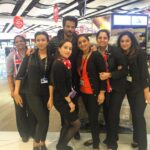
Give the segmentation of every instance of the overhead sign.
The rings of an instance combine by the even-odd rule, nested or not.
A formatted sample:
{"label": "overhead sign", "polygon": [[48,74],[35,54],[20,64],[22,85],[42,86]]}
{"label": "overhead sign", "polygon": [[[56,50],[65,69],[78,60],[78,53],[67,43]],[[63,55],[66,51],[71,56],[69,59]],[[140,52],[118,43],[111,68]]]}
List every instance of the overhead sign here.
{"label": "overhead sign", "polygon": [[146,15],[129,14],[123,15],[125,14],[115,14],[111,15],[113,16],[112,20],[113,24],[113,26],[147,26],[148,22],[148,16]]}

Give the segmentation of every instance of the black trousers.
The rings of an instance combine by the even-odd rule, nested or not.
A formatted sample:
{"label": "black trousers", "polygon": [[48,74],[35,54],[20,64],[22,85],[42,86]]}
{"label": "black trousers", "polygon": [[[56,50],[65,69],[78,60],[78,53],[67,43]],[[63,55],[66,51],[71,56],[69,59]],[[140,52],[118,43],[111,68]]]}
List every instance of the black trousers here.
{"label": "black trousers", "polygon": [[36,95],[31,95],[27,94],[27,97],[29,106],[33,113],[35,117],[37,122],[35,128],[35,135],[34,140],[37,142],[44,141],[46,140],[47,130],[48,132],[49,120],[49,111],[47,107],[47,104],[49,96],[47,95],[40,96]]}
{"label": "black trousers", "polygon": [[147,150],[147,138],[146,123],[144,115],[145,110],[146,106],[144,95],[144,94],[143,90],[136,92],[138,93],[134,93],[133,94],[132,89],[128,89],[127,91],[127,95],[131,111],[132,115],[133,129],[134,129],[133,132],[133,141],[137,142],[139,146],[139,150]]}
{"label": "black trousers", "polygon": [[93,148],[98,148],[99,146],[100,139],[99,136],[99,131],[98,116],[100,107],[97,102],[97,98],[99,97],[95,96],[93,95],[95,94],[83,94],[82,92],[82,99],[85,106],[85,108],[88,114],[90,124],[92,136],[93,142]]}
{"label": "black trousers", "polygon": [[105,121],[106,133],[108,130],[108,119],[109,111],[110,99],[111,93],[106,92],[105,95],[105,100],[103,104],[102,103],[103,108],[103,112],[104,120]]}
{"label": "black trousers", "polygon": [[107,144],[109,149],[110,148],[114,150],[116,150],[118,146],[117,144],[117,140],[116,135],[118,134],[118,130],[120,114],[121,107],[125,94],[125,92],[122,92],[112,91],[110,99],[109,111],[108,120],[108,128],[107,141],[108,139]]}
{"label": "black trousers", "polygon": [[33,113],[32,112],[28,105],[26,96],[25,94],[21,94],[21,96],[23,100],[23,107],[21,107],[15,103],[15,100],[14,102],[15,106],[16,118],[16,122],[18,131],[21,137],[30,137],[28,136],[34,137],[35,130],[34,129],[35,122]]}

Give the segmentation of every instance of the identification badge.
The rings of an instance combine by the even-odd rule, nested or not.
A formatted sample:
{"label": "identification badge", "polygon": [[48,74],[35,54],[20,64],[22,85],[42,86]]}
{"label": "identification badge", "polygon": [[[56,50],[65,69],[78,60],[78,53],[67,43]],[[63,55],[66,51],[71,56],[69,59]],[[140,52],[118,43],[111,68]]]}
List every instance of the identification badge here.
{"label": "identification badge", "polygon": [[84,86],[84,80],[81,79],[80,81],[80,85],[83,86]]}
{"label": "identification badge", "polygon": [[132,77],[128,75],[127,77],[127,81],[132,82]]}
{"label": "identification badge", "polygon": [[69,97],[72,98],[74,98],[76,96],[77,92],[72,88],[71,92],[69,93]]}
{"label": "identification badge", "polygon": [[46,77],[42,77],[44,78],[41,78],[41,84],[45,84],[48,83],[48,79]]}

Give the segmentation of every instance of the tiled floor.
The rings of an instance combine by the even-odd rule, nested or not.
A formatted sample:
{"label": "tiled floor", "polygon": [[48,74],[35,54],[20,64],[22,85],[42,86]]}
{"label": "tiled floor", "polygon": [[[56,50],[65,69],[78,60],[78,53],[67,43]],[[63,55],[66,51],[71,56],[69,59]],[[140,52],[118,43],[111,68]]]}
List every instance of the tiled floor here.
{"label": "tiled floor", "polygon": [[[8,88],[7,81],[1,80],[0,81],[0,150],[32,150],[32,139],[27,143],[23,143],[20,138],[17,132],[16,131],[15,112],[14,107],[14,103],[10,96],[9,90]],[[47,140],[48,150],[55,150],[55,148],[58,138],[60,127],[60,116],[57,111],[53,109],[50,114],[50,119],[49,132],[47,138]],[[92,150],[92,147],[85,147],[83,146],[83,142],[90,138],[90,134],[86,133],[84,133],[80,136],[82,137],[80,141],[77,141],[73,139],[70,144],[74,147],[74,150]],[[132,135],[126,134],[120,136],[119,145],[119,149],[117,150],[133,150],[130,146],[131,138],[132,140],[131,136]],[[145,117],[146,115],[147,126],[147,130],[149,135],[148,138],[149,146],[148,150],[150,150],[150,105],[146,108]],[[101,144],[100,146],[101,150],[106,150],[105,144]],[[101,135],[101,140],[102,142],[105,136],[103,135],[105,134]],[[56,120],[57,117],[57,122]]]}
{"label": "tiled floor", "polygon": [[[0,150],[32,150],[32,139],[27,143],[23,143],[20,138],[17,132],[0,132]],[[83,146],[83,142],[90,138],[90,134],[86,133],[82,133],[84,134],[81,134],[81,140],[79,141],[77,141],[73,139],[72,140],[69,144],[70,145],[75,149],[73,150],[92,150],[92,146],[87,147]],[[132,148],[130,146],[131,139],[131,135],[123,134],[125,135],[120,135],[119,139],[120,139],[118,143],[119,143],[119,145],[118,150],[132,150]],[[56,144],[58,139],[59,133],[57,132],[49,132],[47,138],[46,145],[47,143],[48,150],[56,150]],[[107,150],[106,146],[104,144],[100,144],[100,150]],[[148,137],[148,150],[150,150],[150,134]],[[103,133],[100,137],[102,142],[105,136]]]}

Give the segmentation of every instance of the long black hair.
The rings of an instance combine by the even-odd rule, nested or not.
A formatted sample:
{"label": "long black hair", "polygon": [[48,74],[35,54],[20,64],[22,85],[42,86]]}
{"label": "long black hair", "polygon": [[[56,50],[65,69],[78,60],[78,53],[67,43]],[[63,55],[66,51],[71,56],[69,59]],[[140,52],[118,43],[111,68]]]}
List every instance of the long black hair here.
{"label": "long black hair", "polygon": [[[36,32],[34,36],[36,42],[36,37],[39,35],[44,35],[46,37],[48,44],[49,42],[49,36],[47,32],[43,31],[40,31]],[[50,60],[51,56],[50,54],[49,43],[46,48],[46,51],[48,60],[49,60]],[[36,48],[35,51],[36,54],[38,54],[38,50],[40,49]],[[48,65],[50,62],[48,61]]]}
{"label": "long black hair", "polygon": [[117,42],[117,46],[123,51],[120,44],[121,38],[126,35],[127,36],[130,38],[131,42],[131,46],[127,55],[129,59],[130,60],[137,55],[137,53],[139,50],[140,49],[139,46],[138,42],[136,38],[133,33],[132,33],[128,31],[125,31],[121,33],[118,38]]}
{"label": "long black hair", "polygon": [[39,31],[37,32],[36,32],[34,36],[34,37],[36,41],[36,37],[39,35],[44,35],[49,43],[49,36],[47,32],[43,31]]}
{"label": "long black hair", "polygon": [[[78,48],[79,52],[79,54],[77,60],[77,67],[78,69],[81,65],[83,53],[82,49],[81,51],[80,48]],[[89,41],[91,40],[89,39],[88,35],[84,34],[80,34],[79,36],[78,34],[77,40],[77,44],[80,37],[83,37]]]}
{"label": "long black hair", "polygon": [[[48,44],[49,42],[49,36],[47,32],[43,31],[39,31],[35,33],[34,38],[36,42],[36,37],[39,35],[44,35],[46,37]],[[47,53],[49,53],[50,49],[49,51],[49,46],[47,44]],[[37,48],[36,48],[37,50],[39,49]]]}

